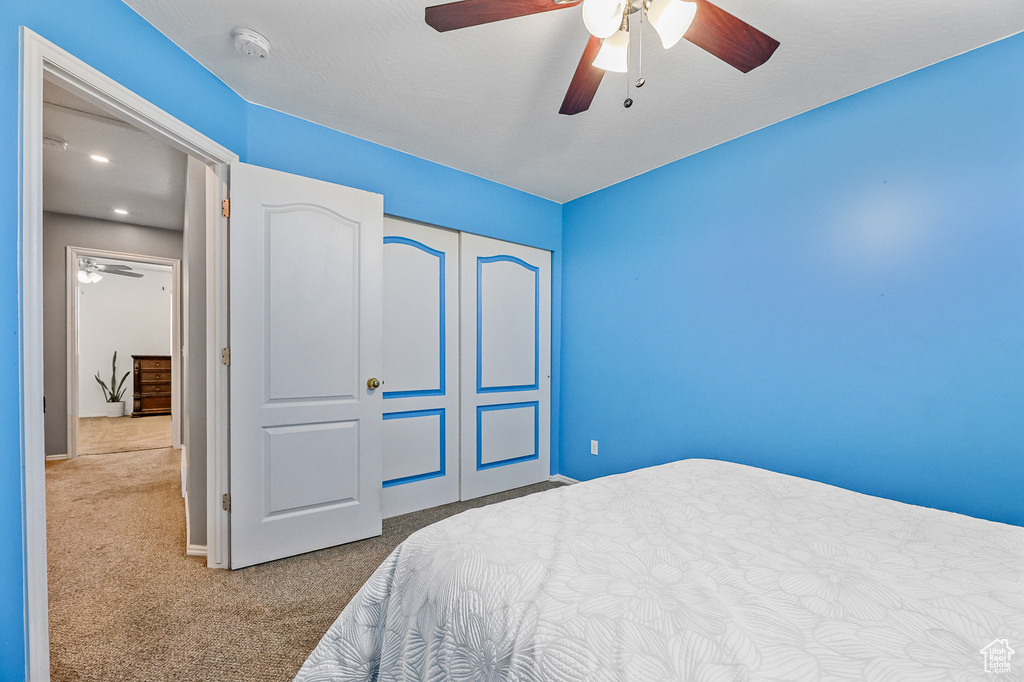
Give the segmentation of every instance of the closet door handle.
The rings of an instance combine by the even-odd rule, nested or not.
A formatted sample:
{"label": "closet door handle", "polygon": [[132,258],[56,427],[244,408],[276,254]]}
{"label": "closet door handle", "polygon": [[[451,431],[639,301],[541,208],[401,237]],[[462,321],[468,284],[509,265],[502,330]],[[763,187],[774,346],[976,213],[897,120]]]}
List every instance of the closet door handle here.
{"label": "closet door handle", "polygon": [[367,381],[367,387],[372,390],[380,387],[381,383],[377,378],[373,377]]}

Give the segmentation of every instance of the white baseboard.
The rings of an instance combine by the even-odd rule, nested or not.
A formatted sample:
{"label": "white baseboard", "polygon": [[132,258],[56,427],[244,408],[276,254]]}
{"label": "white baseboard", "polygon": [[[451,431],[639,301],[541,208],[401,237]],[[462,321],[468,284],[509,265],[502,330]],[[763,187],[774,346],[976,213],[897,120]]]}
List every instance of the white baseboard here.
{"label": "white baseboard", "polygon": [[56,454],[54,455],[46,455],[45,458],[46,461],[64,460],[68,458],[66,454]]}
{"label": "white baseboard", "polygon": [[549,479],[550,482],[558,482],[568,484],[570,485],[579,483],[579,481],[560,474],[555,474],[557,475],[552,475]]}
{"label": "white baseboard", "polygon": [[195,545],[189,544],[186,548],[186,555],[191,556],[207,556],[207,545]]}

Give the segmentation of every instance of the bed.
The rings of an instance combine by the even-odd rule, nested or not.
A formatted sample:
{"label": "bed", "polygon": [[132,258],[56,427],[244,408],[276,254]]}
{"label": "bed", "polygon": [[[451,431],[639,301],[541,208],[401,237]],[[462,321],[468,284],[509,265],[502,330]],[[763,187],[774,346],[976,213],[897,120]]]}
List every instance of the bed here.
{"label": "bed", "polygon": [[1024,529],[868,496],[819,483],[722,461],[686,460],[552,490],[459,514],[413,534],[388,557],[347,606],[302,667],[296,679],[302,682],[337,680],[518,682],[635,681],[846,680],[923,681],[1015,679],[1024,671]]}

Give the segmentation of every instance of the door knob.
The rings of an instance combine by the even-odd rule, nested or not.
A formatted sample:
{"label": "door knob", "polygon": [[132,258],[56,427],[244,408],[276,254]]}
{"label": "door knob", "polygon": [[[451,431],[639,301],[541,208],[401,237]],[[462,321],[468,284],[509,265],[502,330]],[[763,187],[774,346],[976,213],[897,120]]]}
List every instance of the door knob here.
{"label": "door knob", "polygon": [[376,389],[380,387],[381,383],[377,378],[370,378],[367,382],[367,387],[372,390],[372,389]]}

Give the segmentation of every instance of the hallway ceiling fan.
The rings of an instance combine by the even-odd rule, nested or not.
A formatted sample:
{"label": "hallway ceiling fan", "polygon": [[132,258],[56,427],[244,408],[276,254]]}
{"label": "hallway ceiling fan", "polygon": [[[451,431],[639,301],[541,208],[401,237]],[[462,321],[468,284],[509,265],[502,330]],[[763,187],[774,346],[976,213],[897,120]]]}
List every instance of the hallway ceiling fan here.
{"label": "hallway ceiling fan", "polygon": [[141,273],[133,272],[130,266],[119,264],[99,264],[95,259],[83,257],[79,259],[79,266],[78,279],[82,284],[95,283],[102,279],[102,274],[118,275],[135,278],[141,278],[145,275]]}
{"label": "hallway ceiling fan", "polygon": [[[591,34],[560,108],[559,114],[573,115],[588,109],[606,70],[626,72],[629,43],[630,16],[636,13],[639,26],[645,19],[655,28],[666,50],[683,38],[745,73],[766,62],[781,43],[706,0],[460,0],[425,8],[425,23],[442,32],[582,5],[584,23]],[[633,101],[627,97],[623,105],[629,107]],[[641,77],[635,83],[640,88],[645,80]]]}

